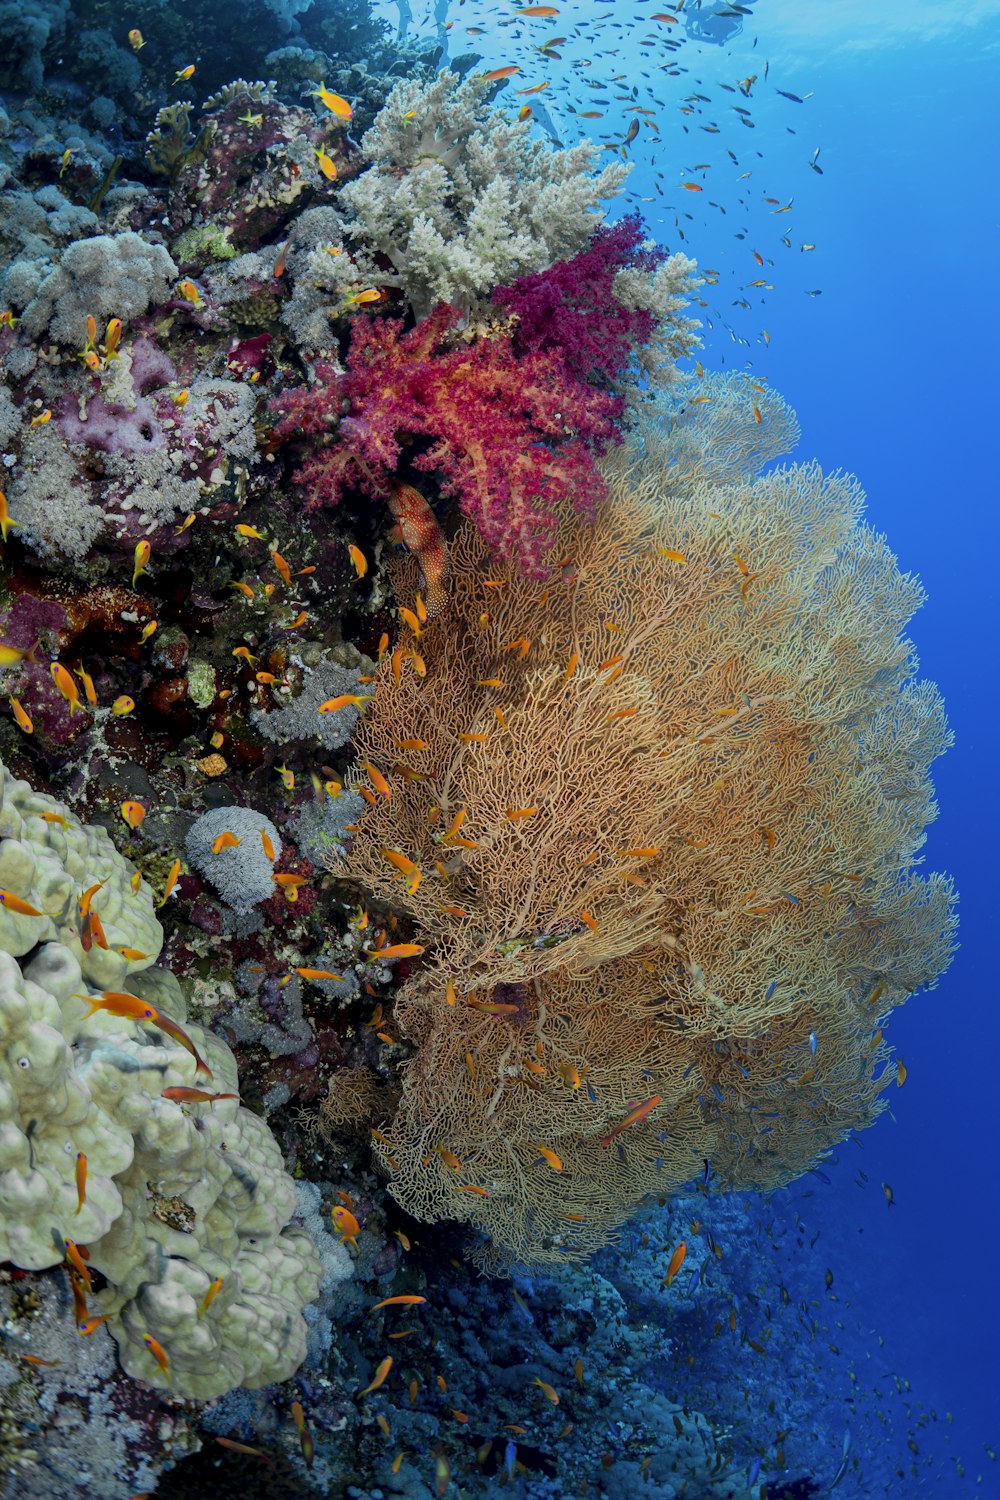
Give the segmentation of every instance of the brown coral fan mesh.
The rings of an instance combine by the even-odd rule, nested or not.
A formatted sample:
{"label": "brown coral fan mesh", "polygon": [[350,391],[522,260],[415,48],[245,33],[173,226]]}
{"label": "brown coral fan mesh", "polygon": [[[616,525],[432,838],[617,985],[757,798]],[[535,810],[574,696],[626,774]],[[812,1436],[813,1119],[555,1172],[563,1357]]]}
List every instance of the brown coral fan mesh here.
{"label": "brown coral fan mesh", "polygon": [[[953,892],[946,878],[912,873],[927,822],[936,814],[927,771],[950,738],[935,687],[913,680],[914,650],[901,631],[922,597],[881,540],[859,522],[863,497],[855,481],[808,464],[734,481],[734,452],[754,471],[755,398],[732,381],[725,390],[726,483],[713,483],[711,443],[696,466],[690,441],[677,468],[677,414],[647,413],[633,441],[603,464],[611,492],[592,526],[567,515],[560,534],[560,561],[546,587],[491,562],[474,528],[464,527],[452,550],[452,606],[382,664],[357,736],[360,762],[381,770],[393,788],[365,810],[344,875],[410,917],[427,952],[424,971],[397,993],[393,1023],[412,1050],[398,1071],[402,1097],[376,1149],[398,1199],[418,1217],[468,1220],[486,1235],[485,1263],[586,1255],[649,1193],[670,1191],[699,1174],[706,1158],[724,1182],[768,1189],[801,1173],[838,1139],[876,1117],[889,1070],[879,1021],[914,990],[933,985],[951,954]],[[602,1144],[633,1105],[658,1097],[653,1113]],[[777,411],[787,437],[795,420]]]}

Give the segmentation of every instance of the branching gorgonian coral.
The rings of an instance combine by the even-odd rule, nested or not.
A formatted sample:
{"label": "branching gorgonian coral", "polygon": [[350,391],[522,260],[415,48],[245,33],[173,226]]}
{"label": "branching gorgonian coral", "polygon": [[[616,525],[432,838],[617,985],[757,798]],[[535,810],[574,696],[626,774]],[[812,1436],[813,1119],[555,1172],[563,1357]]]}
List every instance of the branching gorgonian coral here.
{"label": "branching gorgonian coral", "polygon": [[[553,573],[543,588],[495,561],[469,525],[452,548],[453,602],[415,644],[426,675],[412,671],[405,651],[382,664],[357,735],[360,763],[387,776],[394,795],[372,797],[342,874],[409,918],[426,957],[398,992],[387,1033],[399,1042],[394,1088],[365,1098],[376,1154],[398,1200],[417,1217],[467,1220],[482,1233],[477,1254],[486,1264],[586,1255],[649,1193],[673,1191],[711,1165],[720,1182],[768,1189],[799,1175],[836,1141],[875,1118],[891,1073],[881,1022],[912,993],[935,983],[951,951],[953,893],[948,879],[913,869],[934,807],[927,770],[950,739],[937,690],[914,680],[913,648],[901,632],[922,596],[881,539],[860,522],[863,497],[855,481],[808,464],[754,475],[795,433],[785,404],[733,379],[704,382],[685,419],[675,398],[648,405],[632,437],[601,464],[610,490],[591,527],[564,508]],[[327,1114],[331,1127],[347,1113],[334,1080]],[[713,423],[722,463],[698,444]]]}

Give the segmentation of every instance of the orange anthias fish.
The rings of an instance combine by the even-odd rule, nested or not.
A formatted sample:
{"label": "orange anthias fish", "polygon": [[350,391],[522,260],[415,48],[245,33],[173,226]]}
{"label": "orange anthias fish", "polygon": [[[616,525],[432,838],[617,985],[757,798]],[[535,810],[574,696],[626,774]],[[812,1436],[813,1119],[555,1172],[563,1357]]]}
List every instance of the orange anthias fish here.
{"label": "orange anthias fish", "polygon": [[610,1146],[619,1135],[631,1126],[644,1120],[661,1102],[661,1096],[655,1095],[649,1100],[632,1108],[622,1121],[613,1127],[611,1131],[600,1140],[601,1146]]}
{"label": "orange anthias fish", "polygon": [[196,1072],[203,1072],[210,1080],[213,1075],[198,1053],[191,1039],[181,1026],[138,997],[126,992],[103,992],[99,998],[78,992],[77,997],[87,1001],[90,1008],[83,1020],[88,1019],[99,1010],[116,1017],[137,1021],[148,1021],[176,1041],[190,1053],[196,1062]]}
{"label": "orange anthias fish", "polygon": [[353,111],[348,101],[327,89],[325,83],[321,83],[317,89],[311,91],[311,96],[319,99],[321,103],[337,117],[345,121],[350,121],[353,117]]}
{"label": "orange anthias fish", "polygon": [[420,956],[425,950],[423,946],[411,943],[400,943],[387,946],[378,950],[366,949],[366,953],[380,960],[415,957]]}
{"label": "orange anthias fish", "polygon": [[180,858],[176,858],[170,868],[165,885],[163,896],[157,906],[162,907],[166,902],[177,884],[181,868],[181,862]]}
{"label": "orange anthias fish", "polygon": [[142,540],[136,546],[134,554],[134,569],[132,581],[132,587],[136,587],[139,577],[148,572],[147,565],[151,555],[151,545],[148,540]]}
{"label": "orange anthias fish", "polygon": [[274,1460],[263,1450],[223,1436],[215,1436],[215,1442],[225,1448],[238,1453],[259,1458],[272,1467],[276,1466]]}
{"label": "orange anthias fish", "polygon": [[169,1376],[169,1360],[161,1345],[153,1336],[146,1334],[143,1338],[144,1343],[164,1373]]}
{"label": "orange anthias fish", "polygon": [[668,1265],[665,1284],[669,1287],[679,1271],[686,1256],[686,1243],[681,1241],[675,1249]]}
{"label": "orange anthias fish", "polygon": [[326,701],[319,706],[318,712],[325,714],[337,712],[344,708],[352,705],[360,708],[369,700],[369,696],[343,694]]}
{"label": "orange anthias fish", "polygon": [[521,68],[516,65],[509,65],[489,71],[483,75],[483,81],[488,82],[498,81],[505,78],[515,75],[521,72]]}
{"label": "orange anthias fish", "polygon": [[391,1369],[393,1362],[392,1356],[387,1356],[379,1363],[372,1382],[362,1390],[358,1392],[358,1396],[364,1396],[377,1389],[384,1383]]}
{"label": "orange anthias fish", "polygon": [[199,1306],[198,1313],[199,1318],[203,1317],[207,1312],[218,1294],[221,1290],[223,1284],[223,1280],[222,1276],[216,1276],[208,1288]]}
{"label": "orange anthias fish", "polygon": [[352,1244],[355,1250],[358,1251],[357,1237],[361,1227],[355,1215],[347,1208],[342,1205],[335,1205],[331,1211],[331,1218],[335,1228],[342,1241]]}
{"label": "orange anthias fish", "polygon": [[161,1013],[157,1015],[156,1025],[186,1050],[194,1058],[196,1066],[196,1075],[200,1073],[210,1080],[214,1077],[211,1070],[201,1057],[191,1039],[181,1026],[170,1018]]}
{"label": "orange anthias fish", "polygon": [[299,1434],[301,1450],[307,1469],[312,1467],[315,1453],[315,1444],[311,1433],[306,1423],[303,1409],[300,1402],[294,1401],[291,1407],[291,1413]]}
{"label": "orange anthias fish", "polygon": [[140,826],[146,815],[146,808],[139,802],[132,800],[121,803],[121,816],[131,829],[135,830]]}
{"label": "orange anthias fish", "polygon": [[42,918],[45,914],[21,898],[6,890],[0,889],[0,903],[8,910],[17,914]]}
{"label": "orange anthias fish", "polygon": [[392,479],[387,502],[398,527],[400,540],[417,558],[424,580],[423,592],[428,616],[433,617],[447,608],[450,596],[447,585],[450,564],[444,535],[431,507],[419,491],[402,481]]}
{"label": "orange anthias fish", "polygon": [[82,713],[86,711],[80,699],[78,686],[67,669],[57,662],[53,662],[50,666],[50,673],[57,689],[69,704],[70,718],[78,708]]}
{"label": "orange anthias fish", "polygon": [[11,696],[9,700],[17,726],[25,733],[30,735],[33,731],[33,724],[31,719],[17,698]]}
{"label": "orange anthias fish", "polygon": [[368,1311],[373,1312],[387,1306],[413,1306],[425,1304],[428,1299],[424,1296],[413,1294],[401,1294],[381,1300]]}
{"label": "orange anthias fish", "polygon": [[78,1201],[74,1216],[80,1213],[86,1201],[87,1159],[83,1152],[77,1152],[75,1175],[75,1183],[77,1191]]}

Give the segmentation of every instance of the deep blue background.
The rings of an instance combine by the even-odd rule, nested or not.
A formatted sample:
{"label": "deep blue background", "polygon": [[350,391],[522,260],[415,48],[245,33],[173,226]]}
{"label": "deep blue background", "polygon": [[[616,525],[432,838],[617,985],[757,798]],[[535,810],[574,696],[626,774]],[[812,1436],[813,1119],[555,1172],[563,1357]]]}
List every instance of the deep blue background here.
{"label": "deep blue background", "polygon": [[[952,870],[960,892],[960,948],[948,973],[934,992],[916,997],[891,1021],[890,1036],[908,1068],[908,1083],[890,1099],[897,1123],[883,1119],[865,1137],[862,1155],[847,1146],[831,1171],[833,1186],[812,1203],[852,1265],[863,1294],[855,1298],[926,1406],[953,1412],[955,1449],[964,1455],[970,1477],[985,1470],[986,1493],[1000,1494],[1000,1474],[984,1452],[984,1442],[996,1443],[1000,1410],[1000,1202],[998,1192],[997,773],[990,759],[998,717],[997,606],[998,482],[995,450],[1000,421],[995,357],[999,337],[996,146],[1000,18],[928,38],[909,31],[912,6],[880,3],[883,38],[872,48],[796,40],[794,63],[782,63],[782,34],[768,25],[768,3],[762,0],[754,29],[732,51],[739,68],[705,58],[704,69],[731,78],[748,74],[751,34],[771,61],[772,82],[799,94],[816,91],[801,107],[773,96],[756,110],[756,148],[764,151],[771,186],[796,192],[795,213],[771,222],[774,293],[766,293],[758,317],[735,308],[732,327],[751,338],[766,325],[772,342],[751,345],[752,362],[797,409],[803,432],[798,454],[856,474],[869,494],[869,521],[885,532],[905,569],[919,574],[929,595],[912,628],[924,673],[942,685],[956,742],[934,773],[942,812],[925,846],[927,868]],[[744,246],[708,214],[687,239],[704,264],[725,269]],[[727,333],[707,333],[703,364],[746,359]],[[658,238],[671,242],[672,218],[647,209]],[[774,234],[774,223],[794,222],[790,253]],[[822,178],[807,168],[814,146],[821,145]],[[888,1211],[878,1184],[892,1184],[897,1207]],[[854,1186],[859,1163],[871,1179],[866,1191]]]}

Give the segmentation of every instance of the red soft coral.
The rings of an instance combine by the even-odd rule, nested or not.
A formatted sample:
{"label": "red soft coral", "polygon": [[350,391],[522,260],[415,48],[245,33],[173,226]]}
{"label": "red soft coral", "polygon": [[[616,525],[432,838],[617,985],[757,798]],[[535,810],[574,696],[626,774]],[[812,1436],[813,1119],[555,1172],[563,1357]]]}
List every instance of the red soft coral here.
{"label": "red soft coral", "polygon": [[384,497],[403,456],[414,468],[439,474],[442,494],[456,499],[499,557],[516,556],[527,573],[541,575],[558,505],[568,496],[579,511],[590,514],[605,491],[592,457],[616,437],[622,399],[575,378],[557,348],[516,354],[510,336],[503,334],[448,348],[441,347],[462,317],[456,307],[442,306],[405,334],[401,320],[358,318],[354,325],[346,374],[318,367],[316,385],[280,396],[276,404],[281,417],[273,433],[277,443],[307,436],[325,441],[306,458],[293,477],[311,490],[308,507],[337,502],[347,487]]}

